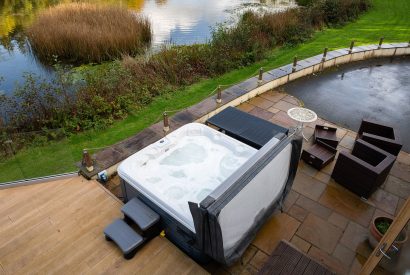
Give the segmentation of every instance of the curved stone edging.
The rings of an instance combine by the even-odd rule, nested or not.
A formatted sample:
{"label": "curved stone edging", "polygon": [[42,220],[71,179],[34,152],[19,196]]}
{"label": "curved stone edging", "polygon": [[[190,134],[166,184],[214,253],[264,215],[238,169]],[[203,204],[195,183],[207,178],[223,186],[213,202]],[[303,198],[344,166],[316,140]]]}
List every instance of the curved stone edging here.
{"label": "curved stone edging", "polygon": [[[253,77],[222,91],[222,99],[220,104],[216,102],[216,95],[207,98],[183,111],[177,113],[173,116],[169,118],[170,132],[188,123],[195,122],[203,123],[210,117],[230,106],[236,106],[251,99],[256,96],[294,80],[323,70],[332,67],[352,62],[365,60],[380,57],[390,57],[406,55],[410,55],[410,43],[395,43],[379,45],[370,45],[354,47],[351,52],[349,48],[340,49],[327,52],[325,59],[322,54],[298,61],[294,71],[293,64],[288,64],[264,73],[260,83],[257,77]],[[150,144],[164,137],[163,126],[162,122],[158,122],[143,130],[134,136],[120,142],[110,147],[99,152],[93,156],[95,162],[94,169],[91,173],[81,166],[81,162],[76,165],[80,168],[80,173],[89,179],[95,178],[98,172],[106,170],[109,175],[115,173],[118,166],[121,161]]]}
{"label": "curved stone edging", "polygon": [[[222,96],[222,102],[219,107],[214,103],[214,109],[203,115],[195,121],[204,123],[208,118],[221,111],[229,106],[236,106],[256,96],[297,79],[323,70],[329,68],[347,63],[381,57],[389,57],[406,55],[410,55],[410,47],[409,43],[393,43],[391,44],[384,44],[380,47],[377,45],[372,45],[353,47],[351,54],[348,48],[340,49],[328,52],[324,61],[322,60],[323,56],[322,54],[311,57],[297,62],[296,71],[292,73],[293,64],[288,64],[264,73],[262,83],[259,84],[256,76],[241,83],[224,90]],[[193,112],[207,100],[205,100],[189,108]],[[236,98],[230,100],[231,94],[237,94]],[[216,96],[212,96],[212,100],[216,103]]]}

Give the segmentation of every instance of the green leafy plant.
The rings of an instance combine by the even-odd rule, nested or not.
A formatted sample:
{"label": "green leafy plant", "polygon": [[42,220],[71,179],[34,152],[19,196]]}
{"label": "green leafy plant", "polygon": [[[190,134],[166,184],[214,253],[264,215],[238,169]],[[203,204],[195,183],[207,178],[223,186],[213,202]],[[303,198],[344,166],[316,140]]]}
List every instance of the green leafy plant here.
{"label": "green leafy plant", "polygon": [[379,220],[381,221],[377,221],[375,225],[378,231],[383,235],[386,233],[391,224],[392,223],[386,220]]}

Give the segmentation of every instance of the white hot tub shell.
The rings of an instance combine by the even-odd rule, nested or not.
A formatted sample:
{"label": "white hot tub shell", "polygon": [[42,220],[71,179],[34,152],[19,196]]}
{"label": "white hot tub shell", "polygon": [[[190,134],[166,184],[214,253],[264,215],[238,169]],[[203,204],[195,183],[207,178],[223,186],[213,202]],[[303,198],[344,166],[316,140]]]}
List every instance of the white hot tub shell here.
{"label": "white hot tub shell", "polygon": [[301,150],[301,138],[286,137],[283,133],[276,136],[258,150],[202,124],[191,123],[181,127],[157,142],[150,145],[123,161],[118,169],[125,202],[136,196],[161,215],[161,223],[168,238],[196,260],[204,261],[209,257],[228,265],[239,259],[262,225],[281,204],[291,187],[296,172]]}
{"label": "white hot tub shell", "polygon": [[189,201],[199,203],[204,199],[252,156],[258,151],[245,144],[211,128],[199,123],[192,123],[181,127],[164,138],[150,145],[126,159],[118,168],[118,172],[121,177],[174,218],[193,232],[196,232],[188,203]]}

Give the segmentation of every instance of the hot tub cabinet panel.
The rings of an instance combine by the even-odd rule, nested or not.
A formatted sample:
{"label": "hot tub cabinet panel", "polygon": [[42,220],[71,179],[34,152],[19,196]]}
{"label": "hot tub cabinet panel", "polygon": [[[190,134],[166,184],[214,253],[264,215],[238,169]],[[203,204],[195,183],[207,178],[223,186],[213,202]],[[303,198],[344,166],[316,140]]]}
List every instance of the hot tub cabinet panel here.
{"label": "hot tub cabinet panel", "polygon": [[[165,203],[159,203],[157,198],[152,197],[153,193],[148,191],[131,177],[131,172],[125,170],[135,167],[127,164],[120,166],[119,173],[125,201],[137,196],[161,216],[161,224],[165,231],[167,238],[196,260],[204,262],[211,258],[223,264],[230,265],[239,259],[260,228],[277,208],[281,206],[292,185],[300,156],[302,142],[300,138],[287,137],[283,135],[274,138],[259,150],[251,154],[249,158],[204,197],[200,202],[186,201],[192,219],[189,223],[180,218],[176,217],[174,209],[168,209]],[[240,152],[244,152],[246,148],[242,148],[240,143],[236,144],[237,141],[229,141],[240,147]],[[193,125],[194,129],[198,127],[207,132],[206,126]],[[205,135],[215,134],[213,130]],[[226,138],[219,135],[217,140]],[[188,129],[187,133],[193,132]]]}
{"label": "hot tub cabinet panel", "polygon": [[254,156],[220,186],[198,205],[190,202],[190,207],[194,220],[198,248],[212,258],[226,265],[230,265],[237,261],[254,238],[261,227],[272,214],[276,208],[281,207],[284,199],[290,190],[296,173],[301,149],[301,139],[286,138],[278,144],[269,142]]}

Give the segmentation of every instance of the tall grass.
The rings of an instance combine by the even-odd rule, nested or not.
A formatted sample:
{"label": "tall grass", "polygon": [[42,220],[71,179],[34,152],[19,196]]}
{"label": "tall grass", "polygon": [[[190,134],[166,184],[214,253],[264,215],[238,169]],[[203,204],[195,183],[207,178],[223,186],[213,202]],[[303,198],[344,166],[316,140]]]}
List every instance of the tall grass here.
{"label": "tall grass", "polygon": [[149,21],[145,18],[120,7],[114,6],[103,6],[85,3],[73,3],[69,4],[62,4],[48,9],[41,13],[32,25],[28,28],[27,33],[33,49],[40,58],[50,59],[57,55],[59,59],[65,59],[76,62],[100,62],[104,60],[111,60],[119,57],[123,54],[129,54],[134,55],[142,51],[151,40],[151,27]]}
{"label": "tall grass", "polygon": [[[36,131],[47,129],[63,128],[67,134],[92,129],[101,129],[126,116],[132,110],[144,107],[156,97],[173,92],[200,80],[220,75],[232,70],[250,65],[265,58],[273,48],[283,45],[295,45],[306,40],[319,28],[327,24],[338,24],[354,18],[357,14],[366,10],[369,5],[364,5],[357,13],[352,11],[362,3],[367,3],[367,0],[324,0],[318,5],[289,10],[283,13],[267,13],[259,14],[248,12],[242,15],[237,25],[233,27],[219,26],[214,29],[211,41],[206,44],[165,48],[148,57],[125,57],[121,60],[104,64],[87,71],[80,76],[86,81],[76,82],[76,87],[69,84],[78,77],[69,72],[60,71],[52,83],[38,81],[31,76],[27,75],[25,85],[19,86],[13,97],[4,96],[0,98],[0,116],[7,117],[7,123],[0,130],[0,143],[2,139],[1,133]],[[336,2],[340,6],[351,7],[345,8],[334,17],[333,9],[328,10],[328,1]],[[21,144],[31,143],[26,138]],[[315,16],[321,14],[320,18]]]}

